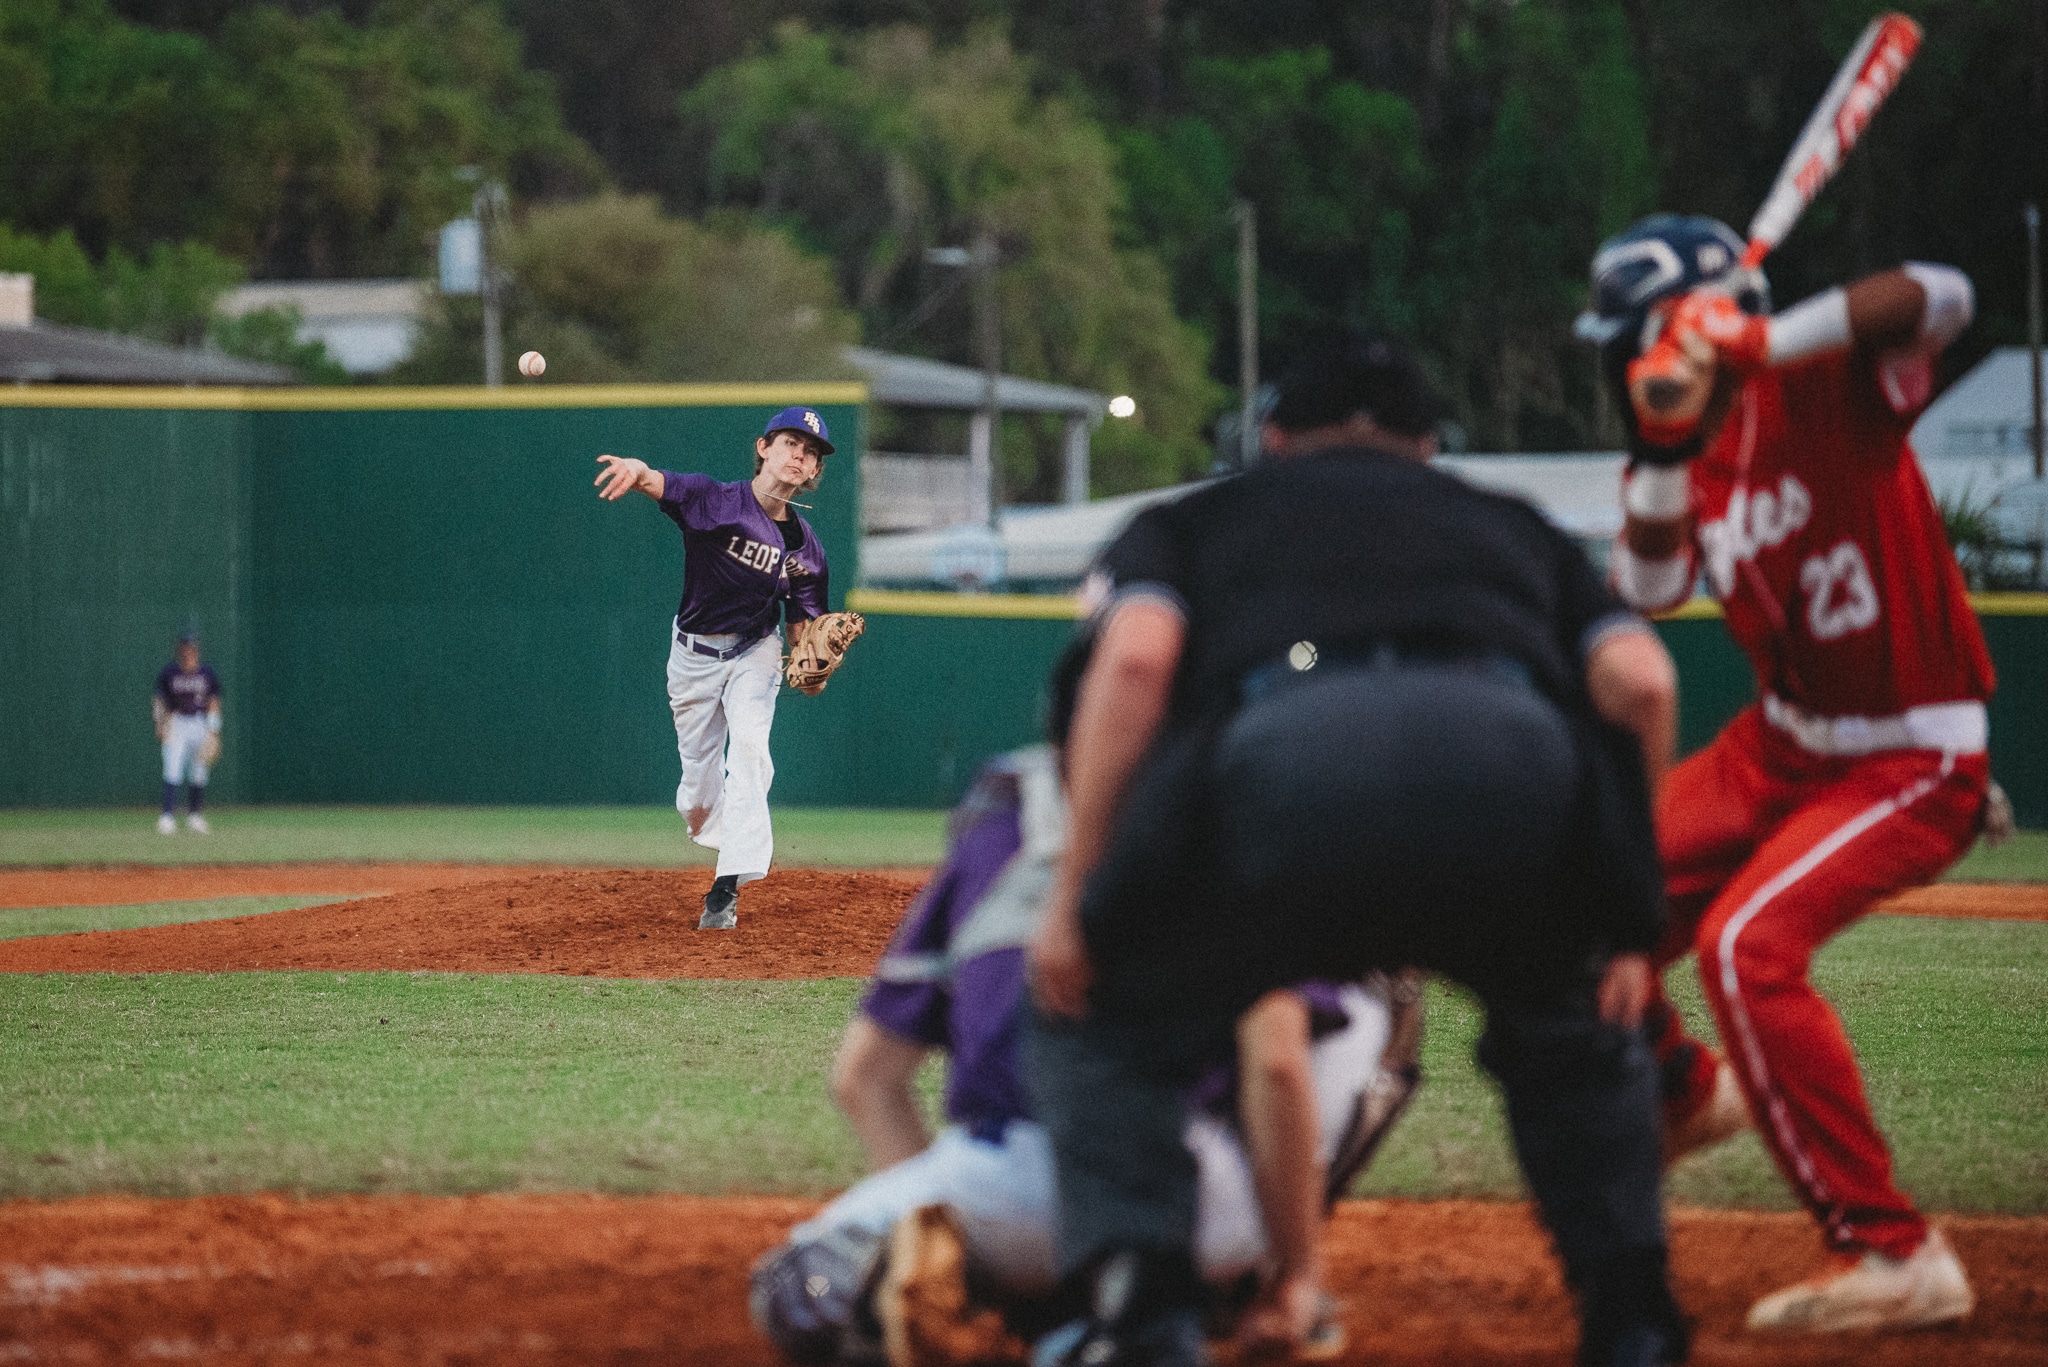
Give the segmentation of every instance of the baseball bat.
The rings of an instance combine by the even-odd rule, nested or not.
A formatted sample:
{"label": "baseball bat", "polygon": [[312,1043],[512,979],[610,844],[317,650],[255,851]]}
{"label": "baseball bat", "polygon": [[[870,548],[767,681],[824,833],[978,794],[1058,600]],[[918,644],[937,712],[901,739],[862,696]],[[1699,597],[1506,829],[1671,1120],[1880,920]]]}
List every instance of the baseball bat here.
{"label": "baseball bat", "polygon": [[1839,68],[1789,152],[1770,191],[1752,219],[1742,264],[1753,269],[1781,242],[1846,159],[1878,109],[1894,89],[1916,54],[1924,34],[1917,21],[1892,11],[1871,20]]}
{"label": "baseball bat", "polygon": [[[1890,11],[1871,20],[1845,58],[1785,158],[1773,186],[1751,220],[1741,264],[1753,270],[1787,236],[1807,208],[1830,181],[1913,60],[1924,34],[1919,24],[1908,16]],[[1686,387],[1678,378],[1686,361],[1675,337],[1661,335],[1630,367],[1629,384],[1653,413],[1672,408]]]}

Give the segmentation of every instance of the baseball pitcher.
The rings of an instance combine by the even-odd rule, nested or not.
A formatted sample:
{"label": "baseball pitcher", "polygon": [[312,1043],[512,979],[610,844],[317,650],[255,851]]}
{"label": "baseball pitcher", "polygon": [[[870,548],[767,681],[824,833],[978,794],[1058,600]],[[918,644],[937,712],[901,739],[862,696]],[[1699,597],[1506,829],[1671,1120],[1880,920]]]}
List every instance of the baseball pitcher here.
{"label": "baseball pitcher", "polygon": [[828,614],[828,568],[823,546],[793,499],[817,486],[833,446],[823,417],[812,408],[798,406],[775,413],[756,442],[754,478],[722,484],[705,475],[652,469],[644,461],[604,454],[595,484],[601,497],[612,502],[636,490],[653,499],[680,530],[685,544],[684,586],[672,628],[666,681],[682,769],[675,803],[693,842],[719,851],[713,887],[704,897],[699,929],[735,929],[739,885],[764,877],[772,864],[773,839],[767,798],[773,774],[769,738],[783,675],[781,624],[785,615],[796,646],[789,671],[791,685],[810,695],[821,691],[863,625],[857,613]]}

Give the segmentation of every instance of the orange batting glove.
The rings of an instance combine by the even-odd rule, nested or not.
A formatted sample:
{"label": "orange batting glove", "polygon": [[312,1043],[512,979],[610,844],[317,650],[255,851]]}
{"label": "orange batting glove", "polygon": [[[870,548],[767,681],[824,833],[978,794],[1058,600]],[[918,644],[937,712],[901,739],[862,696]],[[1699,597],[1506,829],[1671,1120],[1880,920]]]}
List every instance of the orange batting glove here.
{"label": "orange batting glove", "polygon": [[1673,311],[1666,331],[1675,334],[1694,333],[1712,346],[1720,363],[1737,372],[1745,372],[1761,368],[1768,362],[1768,318],[1747,314],[1727,295],[1704,291],[1696,291],[1683,297]]}
{"label": "orange batting glove", "polygon": [[1711,345],[1693,331],[1678,333],[1667,326],[1655,342],[1627,364],[1626,388],[1641,437],[1656,446],[1675,447],[1695,434],[1712,393],[1717,357]]}

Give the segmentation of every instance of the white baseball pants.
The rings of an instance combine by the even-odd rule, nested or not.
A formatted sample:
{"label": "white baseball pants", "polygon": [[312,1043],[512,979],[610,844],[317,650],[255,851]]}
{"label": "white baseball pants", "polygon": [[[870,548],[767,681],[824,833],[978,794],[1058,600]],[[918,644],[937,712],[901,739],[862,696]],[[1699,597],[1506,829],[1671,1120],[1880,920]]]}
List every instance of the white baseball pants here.
{"label": "white baseball pants", "polygon": [[207,784],[210,767],[201,759],[202,749],[210,732],[206,714],[190,715],[177,714],[169,718],[162,746],[163,782],[170,784],[190,783],[202,787]]}
{"label": "white baseball pants", "polygon": [[723,651],[739,643],[734,635],[679,635],[671,627],[667,685],[682,767],[675,808],[687,819],[694,809],[708,813],[691,838],[701,846],[718,850],[716,876],[736,875],[741,884],[764,877],[772,864],[773,840],[767,797],[773,776],[769,739],[780,685],[781,637],[773,633],[732,658],[723,660],[692,650],[686,641]]}
{"label": "white baseball pants", "polygon": [[[793,1244],[816,1240],[838,1228],[885,1235],[901,1217],[925,1205],[946,1204],[957,1217],[976,1269],[1011,1294],[1047,1292],[1057,1281],[1056,1233],[1058,1204],[1052,1145],[1041,1125],[1013,1120],[997,1141],[983,1140],[956,1126],[944,1128],[925,1150],[856,1184],[789,1235]],[[1189,1119],[1184,1140],[1197,1161],[1198,1183],[1194,1253],[1199,1273],[1213,1284],[1226,1284],[1267,1261],[1269,1244],[1247,1156],[1234,1124],[1206,1115]],[[1343,991],[1349,1025],[1311,1046],[1323,1162],[1333,1160],[1362,1094],[1375,1082],[1391,1031],[1391,1013],[1384,1000],[1354,985]]]}

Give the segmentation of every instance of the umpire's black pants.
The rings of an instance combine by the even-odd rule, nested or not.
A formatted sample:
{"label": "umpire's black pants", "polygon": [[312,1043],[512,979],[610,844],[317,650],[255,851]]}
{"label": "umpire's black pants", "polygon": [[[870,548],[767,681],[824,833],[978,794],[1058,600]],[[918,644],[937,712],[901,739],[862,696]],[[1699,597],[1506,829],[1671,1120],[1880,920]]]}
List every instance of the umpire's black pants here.
{"label": "umpire's black pants", "polygon": [[[1620,1328],[1675,1315],[1665,1287],[1656,1071],[1640,1035],[1601,1023],[1593,998],[1599,967],[1565,894],[1582,765],[1562,714],[1509,670],[1383,663],[1289,681],[1249,703],[1201,756],[1201,775],[1157,765],[1133,786],[1132,807],[1083,911],[1098,978],[1090,1016],[1079,1023],[1034,1020],[1026,1053],[1035,1106],[1055,1145],[1062,1210],[1061,1259],[1071,1272],[1120,1247],[1183,1258],[1193,1233],[1195,1169],[1182,1141],[1185,1084],[1229,1045],[1234,1016],[1261,993],[1308,978],[1346,979],[1373,967],[1426,966],[1471,986],[1488,1011],[1478,1057],[1502,1084],[1517,1155],[1581,1300],[1589,1351]],[[1217,862],[1203,877],[1234,892],[1214,900],[1185,880],[1178,909],[1145,903],[1143,884],[1174,875],[1148,858],[1154,848],[1192,857],[1195,844],[1212,848]],[[1145,828],[1154,812],[1175,823],[1199,820],[1179,798],[1190,783],[1206,787],[1202,833]]]}

